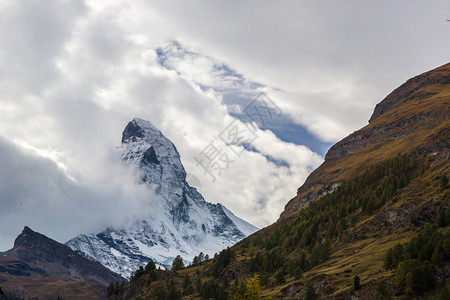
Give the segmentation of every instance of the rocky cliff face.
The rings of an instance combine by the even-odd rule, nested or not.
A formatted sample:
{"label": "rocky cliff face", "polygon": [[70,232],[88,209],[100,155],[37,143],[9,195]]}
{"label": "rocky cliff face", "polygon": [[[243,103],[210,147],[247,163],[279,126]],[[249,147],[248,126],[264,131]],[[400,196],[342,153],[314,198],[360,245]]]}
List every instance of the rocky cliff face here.
{"label": "rocky cliff face", "polygon": [[324,163],[310,175],[302,186],[298,189],[297,194],[286,206],[280,218],[285,218],[291,216],[317,198],[336,189],[339,183],[360,171],[362,166],[374,164],[387,157],[400,153],[409,153],[415,155],[432,154],[437,159],[449,159],[450,139],[450,63],[441,67],[414,77],[396,89],[377,105],[368,125],[345,138],[331,147],[325,157]]}
{"label": "rocky cliff face", "polygon": [[[14,247],[3,254],[4,256],[17,259],[23,262],[23,265],[32,268],[28,271],[37,271],[41,273],[54,273],[66,280],[77,280],[84,281],[88,278],[91,281],[106,285],[113,281],[121,281],[124,279],[117,274],[112,272],[97,262],[86,258],[68,247],[53,240],[39,233],[35,232],[28,227],[25,227],[21,234],[17,237],[14,243]],[[32,264],[38,268],[34,269],[25,264]]]}
{"label": "rocky cliff face", "polygon": [[140,266],[144,266],[151,260],[161,267],[170,268],[172,261],[179,254],[188,262],[201,252],[211,255],[243,239],[246,235],[255,232],[257,228],[238,218],[223,206],[206,202],[200,193],[186,182],[186,174],[176,147],[154,126],[150,122],[139,119],[135,119],[128,124],[123,132],[122,139],[123,150],[122,159],[124,165],[135,173],[142,184],[155,191],[155,199],[148,199],[153,210],[146,219],[134,220],[133,225],[119,228],[109,228],[97,234],[91,234],[81,235],[67,242],[68,246],[91,257],[110,269],[127,277]]}

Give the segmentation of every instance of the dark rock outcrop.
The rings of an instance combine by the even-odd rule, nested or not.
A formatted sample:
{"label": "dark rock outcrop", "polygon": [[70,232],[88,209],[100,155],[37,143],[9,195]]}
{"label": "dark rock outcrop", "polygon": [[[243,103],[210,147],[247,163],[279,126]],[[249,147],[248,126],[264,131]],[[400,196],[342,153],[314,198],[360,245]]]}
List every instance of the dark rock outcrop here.
{"label": "dark rock outcrop", "polygon": [[68,247],[32,230],[27,225],[16,239],[13,248],[3,253],[3,256],[16,259],[13,263],[0,266],[0,271],[11,273],[23,273],[18,276],[29,276],[33,273],[42,274],[49,273],[53,273],[66,280],[83,281],[90,281],[106,285],[113,281],[120,281],[124,280],[121,276],[107,269],[97,262],[86,258]]}

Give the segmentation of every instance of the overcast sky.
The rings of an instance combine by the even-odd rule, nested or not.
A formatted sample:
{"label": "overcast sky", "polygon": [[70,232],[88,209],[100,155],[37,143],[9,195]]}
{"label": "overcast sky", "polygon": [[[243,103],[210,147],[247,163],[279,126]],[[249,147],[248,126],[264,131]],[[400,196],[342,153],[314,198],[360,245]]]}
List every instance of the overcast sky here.
{"label": "overcast sky", "polygon": [[[96,232],[107,226],[116,226],[151,209],[148,198],[158,198],[134,182],[120,166],[120,146],[122,129],[136,116],[153,122],[177,147],[186,171],[199,179],[206,201],[223,203],[237,215],[260,227],[273,223],[310,172],[322,162],[325,152],[332,144],[366,124],[376,103],[410,77],[449,62],[450,42],[450,1],[158,1],[0,0],[0,251],[12,247],[13,240],[25,224],[63,243],[79,233]],[[215,180],[196,164],[195,158],[212,142],[234,161]],[[227,145],[222,137],[235,123],[252,133],[253,139],[243,147]],[[265,106],[252,100],[262,95],[268,108],[264,118],[252,118],[246,109]]]}

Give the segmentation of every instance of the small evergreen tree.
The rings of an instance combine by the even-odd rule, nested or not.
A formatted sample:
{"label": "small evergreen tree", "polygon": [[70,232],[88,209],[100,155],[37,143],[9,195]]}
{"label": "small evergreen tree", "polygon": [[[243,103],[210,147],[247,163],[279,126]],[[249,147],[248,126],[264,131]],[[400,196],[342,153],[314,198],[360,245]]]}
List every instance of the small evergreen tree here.
{"label": "small evergreen tree", "polygon": [[441,188],[446,189],[448,186],[448,179],[446,175],[442,175],[440,179],[440,184]]}
{"label": "small evergreen tree", "polygon": [[199,275],[195,281],[195,286],[197,293],[200,293],[202,288],[202,281]]}
{"label": "small evergreen tree", "polygon": [[354,278],[354,289],[356,290],[360,290],[361,287],[360,280],[359,276],[355,275]]}
{"label": "small evergreen tree", "polygon": [[261,286],[266,287],[269,285],[270,274],[266,273],[262,273],[260,277],[260,282]]}
{"label": "small evergreen tree", "polygon": [[281,284],[285,283],[285,273],[283,269],[278,270],[275,274],[275,282],[280,285]]}
{"label": "small evergreen tree", "polygon": [[387,269],[392,269],[394,264],[393,259],[392,249],[389,249],[386,254],[385,257],[384,264],[384,268]]}
{"label": "small evergreen tree", "polygon": [[172,271],[176,272],[177,271],[182,270],[180,269],[184,268],[184,264],[183,260],[180,255],[176,255],[178,256],[173,260],[172,265]]}
{"label": "small evergreen tree", "polygon": [[151,293],[153,298],[157,300],[163,300],[167,299],[167,295],[166,290],[163,286],[159,285],[152,289]]}
{"label": "small evergreen tree", "polygon": [[156,270],[156,266],[154,262],[153,261],[149,261],[145,267],[145,268],[144,272],[148,274],[149,272],[150,274],[150,271]]}
{"label": "small evergreen tree", "polygon": [[443,227],[447,225],[446,222],[446,213],[444,208],[442,207],[441,207],[438,214],[437,222],[440,227]]}
{"label": "small evergreen tree", "polygon": [[435,265],[440,265],[442,262],[444,258],[444,254],[442,249],[440,245],[437,245],[437,246],[434,251],[432,255],[431,260]]}
{"label": "small evergreen tree", "polygon": [[255,251],[253,242],[251,242],[249,247],[248,254],[249,257],[253,258],[255,254]]}
{"label": "small evergreen tree", "polygon": [[174,300],[181,300],[182,298],[181,292],[177,289],[173,283],[168,287],[167,292],[167,299]]}
{"label": "small evergreen tree", "polygon": [[450,259],[450,236],[446,237],[445,237],[443,241],[442,246],[445,256],[448,259]]}
{"label": "small evergreen tree", "polygon": [[110,296],[114,294],[114,283],[112,282],[108,285],[107,290],[107,296]]}
{"label": "small evergreen tree", "polygon": [[198,256],[199,263],[202,263],[204,260],[204,253],[202,252],[200,252]]}
{"label": "small evergreen tree", "polygon": [[322,245],[321,250],[321,257],[322,261],[323,261],[329,258],[331,254],[331,241],[328,239],[326,239]]}
{"label": "small evergreen tree", "polygon": [[191,282],[190,278],[188,274],[187,273],[183,280],[183,288],[184,290],[188,288],[187,287],[191,284]]}
{"label": "small evergreen tree", "polygon": [[120,286],[118,281],[115,282],[114,291],[114,295],[119,295],[120,290]]}
{"label": "small evergreen tree", "polygon": [[315,290],[311,283],[308,283],[305,287],[305,293],[304,300],[315,300],[317,297],[316,291]]}
{"label": "small evergreen tree", "polygon": [[386,280],[382,280],[378,282],[376,286],[376,296],[377,300],[390,300],[391,298],[391,296],[386,284]]}
{"label": "small evergreen tree", "polygon": [[184,277],[182,286],[183,290],[183,295],[189,295],[193,293],[193,288],[191,280],[189,276],[189,275],[185,274],[187,275]]}
{"label": "small evergreen tree", "polygon": [[413,294],[415,286],[414,287],[413,273],[411,272],[407,272],[405,278],[405,293],[408,294]]}

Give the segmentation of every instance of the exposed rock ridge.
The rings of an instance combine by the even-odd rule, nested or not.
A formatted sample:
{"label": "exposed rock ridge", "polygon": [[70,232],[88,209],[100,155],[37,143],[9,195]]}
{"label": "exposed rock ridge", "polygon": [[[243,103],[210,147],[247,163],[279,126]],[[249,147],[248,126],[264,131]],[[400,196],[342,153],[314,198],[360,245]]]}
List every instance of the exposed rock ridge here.
{"label": "exposed rock ridge", "polygon": [[66,280],[90,281],[106,285],[110,282],[123,280],[123,278],[109,270],[96,261],[90,260],[79,254],[68,247],[53,240],[25,226],[21,234],[16,238],[13,248],[3,253],[4,256],[18,259],[22,262],[34,264],[37,268],[29,270],[34,271],[39,270],[39,273],[54,273]]}
{"label": "exposed rock ridge", "polygon": [[446,85],[450,84],[450,77],[447,72],[450,65],[450,63],[444,65],[437,69],[423,73],[408,80],[403,84],[392,92],[385,98],[381,102],[377,104],[371,117],[369,123],[373,121],[387,111],[401,105],[402,104],[417,98],[426,98],[434,94],[433,92],[419,91],[424,87],[435,84],[439,84]]}
{"label": "exposed rock ridge", "polygon": [[377,105],[367,126],[351,134],[331,147],[325,157],[325,162],[310,174],[303,185],[297,190],[297,194],[286,206],[280,217],[283,218],[290,216],[324,194],[331,192],[336,189],[339,183],[359,171],[362,165],[370,165],[378,162],[382,159],[400,153],[409,153],[415,155],[429,154],[434,156],[438,159],[448,159],[450,155],[450,63],[412,78],[396,89]]}

